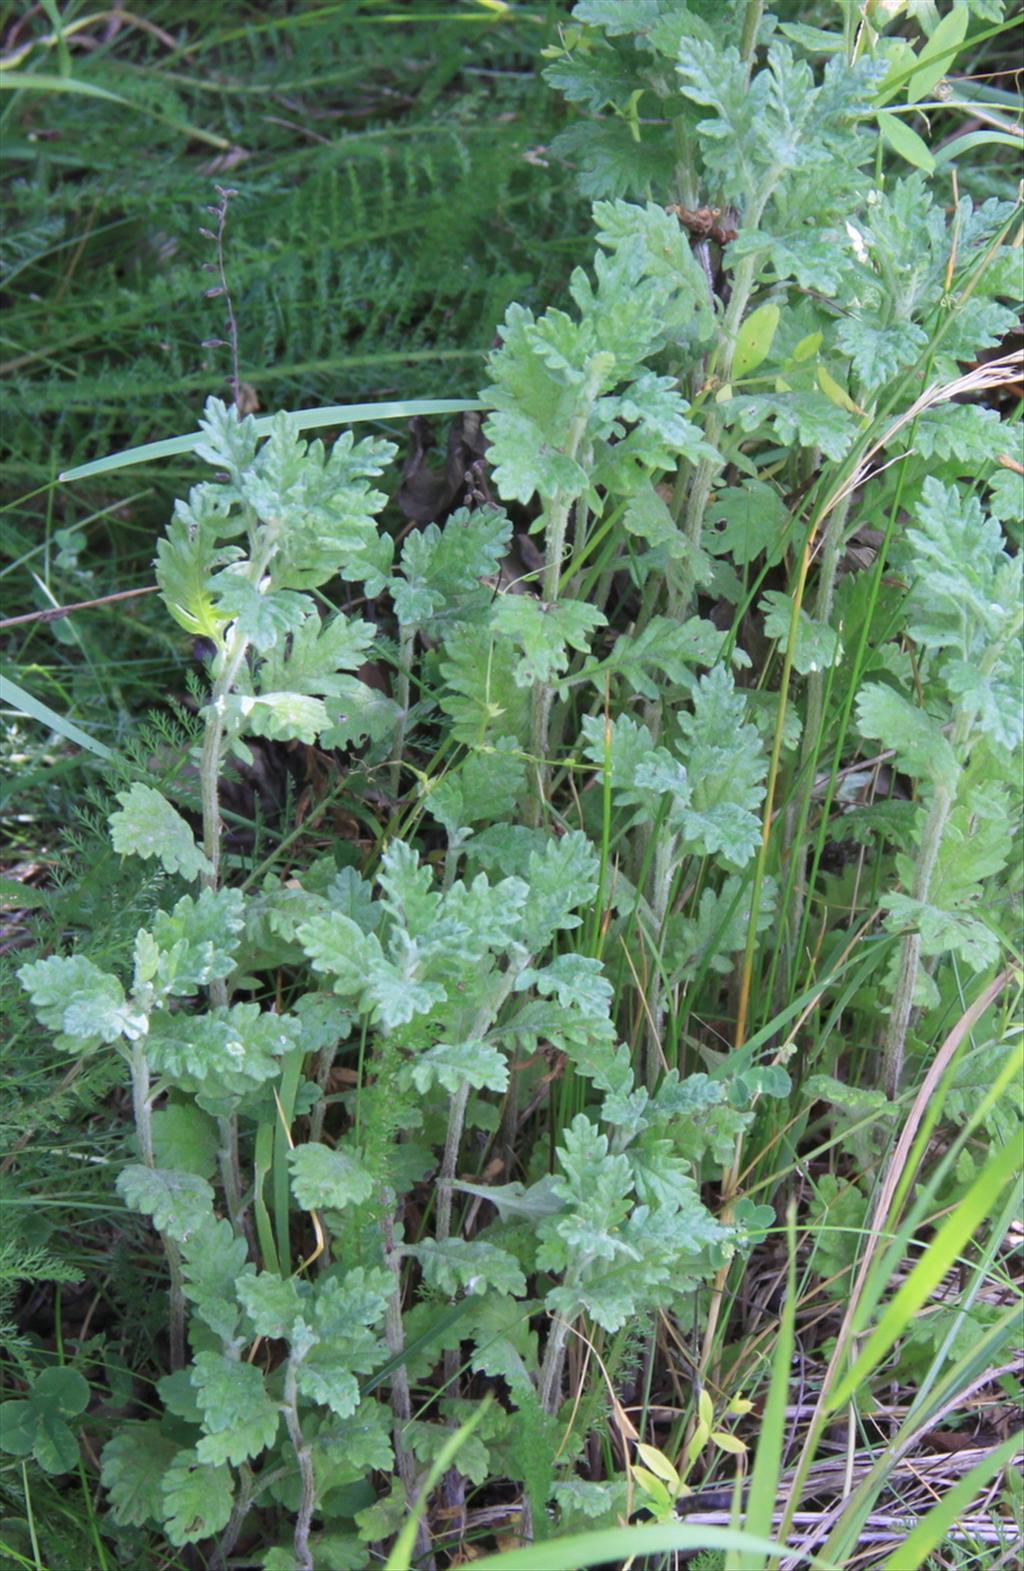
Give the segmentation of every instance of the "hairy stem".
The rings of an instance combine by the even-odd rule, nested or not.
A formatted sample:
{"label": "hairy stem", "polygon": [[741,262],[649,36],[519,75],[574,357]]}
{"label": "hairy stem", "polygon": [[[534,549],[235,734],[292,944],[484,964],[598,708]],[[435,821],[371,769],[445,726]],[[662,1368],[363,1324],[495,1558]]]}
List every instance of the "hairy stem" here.
{"label": "hairy stem", "polygon": [[[545,534],[545,565],[542,577],[542,597],[547,606],[555,604],[559,598],[569,517],[576,497],[559,490],[554,494],[546,511]],[[547,791],[549,771],[547,762],[550,749],[550,717],[554,692],[547,683],[537,682],[533,687],[531,741],[537,775],[537,798],[530,815],[535,825],[539,824]],[[607,369],[604,356],[597,356],[589,366],[581,389],[578,410],[571,423],[563,451],[565,456],[574,461],[578,459],[594,401]]]}
{"label": "hairy stem", "polygon": [[314,1564],[309,1545],[309,1539],[316,1500],[315,1480],[311,1448],[303,1437],[298,1410],[297,1376],[298,1364],[289,1359],[284,1384],[283,1407],[286,1424],[298,1466],[301,1480],[301,1499],[295,1523],[293,1544],[296,1560],[302,1571],[314,1571]]}
{"label": "hairy stem", "polygon": [[392,794],[397,801],[400,793],[401,771],[411,692],[411,670],[415,649],[416,627],[402,629],[400,645],[396,695],[399,711],[391,762],[391,784]]}
{"label": "hairy stem", "polygon": [[[150,1086],[150,1069],[143,1042],[133,1043],[131,1063],[133,1116],[142,1161],[151,1169],[155,1167]],[[161,1233],[169,1274],[169,1342],[171,1370],[176,1371],[184,1367],[185,1323],[184,1283],[180,1250],[177,1241]]]}
{"label": "hairy stem", "polygon": [[[385,1343],[392,1359],[400,1359],[404,1351],[404,1330],[402,1316],[401,1251],[396,1245],[396,1197],[393,1191],[385,1190],[381,1197],[381,1232],[383,1264],[394,1280],[385,1311]],[[397,1363],[390,1377],[390,1394],[393,1417],[392,1436],[397,1470],[404,1489],[408,1510],[412,1510],[417,1494],[417,1473],[414,1458],[405,1443],[405,1429],[412,1417],[412,1404],[408,1376],[404,1363]],[[434,1565],[427,1526],[421,1520],[417,1536],[417,1552],[428,1571]]]}
{"label": "hairy stem", "polygon": [[749,73],[757,43],[757,37],[764,8],[764,0],[748,0],[743,20],[740,45],[740,56],[747,63],[749,80]]}
{"label": "hairy stem", "polygon": [[[257,1492],[256,1480],[249,1465],[243,1462],[238,1468],[239,1486],[228,1523],[219,1540],[211,1563],[212,1571],[226,1571],[228,1559],[236,1544],[246,1517]],[[264,1472],[259,1483],[264,1484],[267,1476]]]}
{"label": "hairy stem", "polygon": [[[678,847],[678,836],[658,827],[655,832],[656,837],[652,883],[651,907],[659,942],[668,912],[669,900],[676,868],[676,855]],[[656,965],[647,990],[647,1029],[646,1084],[652,1091],[664,1065],[663,1037],[665,1016],[664,985],[660,969]]]}
{"label": "hairy stem", "polygon": [[[806,898],[806,861],[799,853],[799,845],[809,813],[815,782],[811,761],[819,745],[827,672],[815,669],[808,677],[806,714],[804,721],[800,762],[802,782],[801,800],[788,808],[785,821],[787,846],[791,855],[797,854],[787,911],[791,951],[794,956],[802,924]],[[847,516],[852,498],[851,492],[829,515],[823,535],[814,615],[817,620],[827,623],[831,616],[836,580]]]}
{"label": "hairy stem", "polygon": [[561,1381],[570,1326],[568,1321],[559,1317],[554,1320],[548,1339],[539,1379],[539,1400],[543,1411],[552,1415],[556,1414],[561,1403]]}
{"label": "hairy stem", "polygon": [[[917,930],[905,935],[901,947],[899,970],[885,1038],[883,1064],[883,1088],[891,1099],[898,1095],[902,1075],[906,1038],[910,1023],[920,961],[921,937]],[[914,899],[926,902],[943,835],[953,803],[953,793],[946,784],[937,784],[922,836],[913,889]]]}

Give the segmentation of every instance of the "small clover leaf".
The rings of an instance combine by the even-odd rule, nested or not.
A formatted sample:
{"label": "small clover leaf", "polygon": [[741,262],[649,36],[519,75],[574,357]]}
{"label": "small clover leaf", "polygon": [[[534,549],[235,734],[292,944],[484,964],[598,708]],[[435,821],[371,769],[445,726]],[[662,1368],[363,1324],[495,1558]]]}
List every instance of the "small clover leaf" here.
{"label": "small clover leaf", "polygon": [[66,1421],[82,1413],[89,1401],[89,1385],[81,1373],[65,1366],[54,1366],[43,1371],[35,1378],[26,1399],[0,1403],[0,1449],[18,1456],[32,1455],[44,1472],[57,1475],[71,1471],[77,1465],[79,1457],[78,1442]]}

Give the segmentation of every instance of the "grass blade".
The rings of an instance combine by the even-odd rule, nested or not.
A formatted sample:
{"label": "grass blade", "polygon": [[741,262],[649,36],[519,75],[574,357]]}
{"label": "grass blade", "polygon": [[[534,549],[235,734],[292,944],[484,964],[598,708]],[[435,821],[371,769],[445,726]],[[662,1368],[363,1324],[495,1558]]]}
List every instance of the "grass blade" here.
{"label": "grass blade", "polygon": [[960,1516],[985,1486],[1014,1456],[1022,1447],[1022,1436],[1018,1433],[1006,1441],[950,1488],[941,1499],[914,1527],[900,1546],[881,1564],[880,1571],[917,1571],[932,1551],[938,1547]]}
{"label": "grass blade", "polygon": [[[773,1361],[769,1392],[765,1403],[751,1479],[745,1526],[750,1533],[766,1537],[770,1534],[781,1472],[786,1408],[794,1343],[796,1296],[795,1208],[790,1204],[786,1222],[788,1260],[786,1289]],[[766,1557],[760,1552],[740,1551],[732,1560],[726,1559],[727,1571],[762,1571]]]}
{"label": "grass blade", "polygon": [[819,1571],[836,1571],[830,1564],[762,1537],[738,1529],[670,1523],[607,1529],[585,1533],[509,1551],[474,1561],[474,1571],[582,1571],[586,1567],[626,1561],[632,1558],[677,1551],[709,1549],[746,1551],[774,1559],[790,1556],[807,1562]]}
{"label": "grass blade", "polygon": [[90,751],[101,758],[108,759],[116,756],[110,749],[13,682],[0,675],[0,703],[7,704],[20,713],[39,722],[68,741]]}
{"label": "grass blade", "polygon": [[[486,409],[486,405],[475,399],[432,399],[392,402],[325,406],[293,412],[300,431],[372,420],[403,419],[418,415],[441,415]],[[131,448],[62,472],[57,478],[62,482],[87,478],[133,465],[191,452],[202,438],[202,433],[197,430],[191,433]],[[266,415],[256,420],[256,430],[261,436],[270,432],[275,415]]]}
{"label": "grass blade", "polygon": [[828,1399],[825,1411],[834,1412],[849,1400],[903,1333],[917,1312],[956,1262],[962,1250],[990,1213],[1006,1185],[1022,1165],[1020,1152],[1011,1143],[1004,1147],[986,1166],[944,1224],[910,1275],[886,1307],[856,1361]]}

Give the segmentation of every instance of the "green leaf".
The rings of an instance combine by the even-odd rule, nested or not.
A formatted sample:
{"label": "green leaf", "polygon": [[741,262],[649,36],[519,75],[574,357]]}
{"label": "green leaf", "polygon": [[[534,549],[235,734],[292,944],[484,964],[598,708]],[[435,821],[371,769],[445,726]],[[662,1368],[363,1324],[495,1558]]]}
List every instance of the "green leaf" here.
{"label": "green leaf", "polygon": [[218,1133],[214,1121],[193,1103],[170,1102],[152,1115],[152,1131],[154,1151],[158,1166],[196,1175],[205,1179],[212,1179],[217,1167]]}
{"label": "green leaf", "polygon": [[282,691],[304,694],[339,694],[348,690],[337,673],[358,669],[366,660],[376,632],[372,624],[361,619],[349,618],[339,612],[325,622],[314,608],[291,629],[291,638],[276,643],[257,668],[256,680],[259,693]]}
{"label": "green leaf", "polygon": [[540,951],[554,932],[580,926],[582,918],[574,913],[578,907],[587,906],[597,892],[599,863],[596,851],[582,832],[573,830],[556,840],[548,840],[541,851],[531,851],[528,858],[526,878],[529,892],[523,919],[524,940],[533,953]]}
{"label": "green leaf", "polygon": [[514,1256],[502,1249],[481,1239],[469,1241],[458,1238],[449,1238],[443,1241],[427,1240],[416,1246],[406,1246],[406,1252],[415,1256],[421,1263],[427,1283],[452,1296],[464,1287],[471,1294],[482,1293],[492,1287],[503,1293],[521,1297],[526,1291],[526,1279]]}
{"label": "green leaf", "polygon": [[101,970],[85,957],[76,955],[68,957],[54,956],[24,964],[16,975],[30,995],[40,1023],[59,1033],[56,1044],[65,1050],[79,1053],[102,1042],[113,1042],[123,1035],[133,1040],[145,1031],[146,1019],[126,1000],[122,986],[116,977]]}
{"label": "green leaf", "polygon": [[506,639],[496,636],[492,628],[460,626],[449,635],[445,643],[439,670],[447,685],[439,697],[440,707],[451,718],[453,739],[472,747],[480,747],[508,737],[525,742],[530,730],[529,694],[515,681],[516,651]]}
{"label": "green leaf", "polygon": [[502,1053],[486,1041],[470,1040],[457,1043],[438,1043],[419,1054],[402,1071],[403,1080],[412,1082],[420,1094],[425,1094],[435,1083],[451,1094],[456,1093],[462,1085],[468,1084],[474,1089],[489,1089],[504,1093],[508,1084],[508,1065]]}
{"label": "green leaf", "polygon": [[[997,410],[978,405],[949,404],[925,410],[914,424],[913,443],[915,450],[924,458],[952,459],[962,463],[996,462],[1006,450],[1006,428]],[[906,431],[895,439],[903,445],[906,441]]]}
{"label": "green leaf", "polygon": [[257,1335],[279,1339],[289,1335],[294,1324],[303,1310],[304,1298],[300,1290],[300,1284],[293,1278],[283,1279],[272,1272],[263,1271],[257,1275],[244,1278],[237,1283],[238,1297]]}
{"label": "green leaf", "polygon": [[761,825],[756,810],[763,798],[767,762],[757,729],[746,722],[746,702],[726,667],[717,666],[699,680],[693,696],[693,714],[680,714],[681,747],[691,788],[690,803],[679,810],[678,821],[684,837],[699,854],[724,856],[731,864],[742,866],[754,855],[760,843]]}
{"label": "green leaf", "polygon": [[124,1167],[116,1179],[116,1188],[129,1209],[148,1216],[157,1230],[182,1243],[209,1220],[214,1199],[213,1189],[206,1180],[194,1174],[158,1169],[135,1164]]}
{"label": "green leaf", "polygon": [[736,339],[732,367],[732,376],[738,380],[747,376],[769,356],[781,314],[778,304],[769,302],[752,311],[743,321]]}
{"label": "green leaf", "polygon": [[955,951],[973,972],[981,973],[998,963],[1001,951],[1000,939],[981,919],[966,912],[944,909],[897,892],[882,895],[880,903],[888,913],[886,925],[897,931],[917,930],[921,938],[921,951],[926,957]]}
{"label": "green leaf", "polygon": [[237,1106],[238,1100],[280,1072],[280,1057],[296,1043],[300,1024],[294,1017],[261,1010],[257,1003],[246,1003],[213,1009],[202,1015],[158,1013],[152,1018],[147,1052],[153,1067],[170,1076],[176,1085],[201,1097],[207,1110],[218,1115]]}
{"label": "green leaf", "polygon": [[591,632],[606,624],[607,618],[595,607],[580,601],[563,600],[550,605],[525,595],[504,594],[496,603],[493,624],[497,631],[511,639],[523,653],[515,671],[515,682],[522,687],[530,687],[536,682],[551,683],[566,670],[570,658],[569,649],[588,652]]}
{"label": "green leaf", "polygon": [[171,1544],[178,1547],[218,1534],[228,1524],[233,1506],[234,1484],[230,1469],[225,1466],[212,1466],[200,1461],[195,1450],[182,1450],[177,1453],[164,1474],[162,1484],[164,1529]]}
{"label": "green leaf", "polygon": [[124,1526],[141,1526],[161,1520],[163,1515],[163,1479],[178,1451],[177,1443],[166,1435],[158,1422],[124,1423],[103,1448],[101,1460],[101,1480],[108,1493],[114,1520]]}
{"label": "green leaf", "polygon": [[893,150],[908,163],[928,174],[934,173],[936,165],[934,157],[918,133],[901,118],[888,111],[878,110],[876,117],[879,128],[884,139]]}
{"label": "green leaf", "polygon": [[209,584],[214,569],[236,559],[240,553],[237,547],[217,546],[218,538],[238,533],[240,523],[230,519],[231,499],[224,487],[205,484],[191,488],[187,502],[177,500],[172,519],[165,534],[157,543],[156,577],[165,605],[176,622],[193,637],[204,637],[219,645],[227,617],[214,603]]}
{"label": "green leaf", "polygon": [[434,873],[429,864],[422,862],[416,849],[397,838],[389,844],[381,860],[380,882],[385,906],[413,937],[427,934],[436,921],[441,902],[440,892],[436,889]]}
{"label": "green leaf", "polygon": [[929,343],[928,333],[911,321],[900,321],[878,327],[863,318],[847,317],[838,326],[835,339],[838,345],[851,359],[854,372],[866,392],[874,392],[904,369],[915,364]]}
{"label": "green leaf", "polygon": [[710,523],[721,527],[705,532],[704,543],[707,550],[717,556],[728,555],[741,567],[763,555],[766,565],[771,566],[781,560],[789,517],[786,505],[776,489],[762,480],[751,478],[717,492],[705,515]]}
{"label": "green leaf", "polygon": [[145,859],[156,857],[168,873],[179,873],[185,878],[191,880],[211,871],[211,864],[197,846],[188,824],[159,791],[136,782],[128,790],[115,793],[122,809],[111,814],[109,820],[112,844],[119,855],[133,854]]}
{"label": "green leaf", "polygon": [[64,1419],[79,1416],[89,1401],[89,1385],[79,1371],[61,1365],[49,1367],[36,1376],[25,1401],[13,1401],[0,1404],[0,1449],[16,1455],[32,1455],[45,1472],[56,1476],[73,1470],[79,1461],[79,1443]]}
{"label": "green leaf", "polygon": [[345,748],[357,746],[367,740],[377,743],[392,735],[401,714],[400,706],[385,694],[354,677],[339,675],[333,681],[328,709],[330,724],[320,732],[320,745],[324,748]]}
{"label": "green leaf", "polygon": [[315,610],[309,596],[286,590],[271,590],[267,581],[257,587],[248,576],[249,564],[242,562],[230,565],[210,580],[208,587],[214,596],[216,610],[223,620],[235,622],[238,630],[257,651],[268,651],[298,629]]}
{"label": "green leaf", "polygon": [[0,1404],[0,1447],[5,1453],[20,1456],[31,1455],[36,1439],[39,1425],[37,1413],[30,1401],[7,1401]]}
{"label": "green leaf", "polygon": [[856,436],[857,422],[846,410],[838,408],[825,394],[816,391],[769,394],[742,394],[721,403],[719,408],[725,421],[738,424],[742,431],[749,434],[768,426],[785,447],[820,448],[827,457],[837,461],[844,457]]}
{"label": "green leaf", "polygon": [[512,536],[512,523],[502,510],[487,506],[473,511],[461,507],[449,517],[442,530],[434,523],[407,536],[401,559],[402,578],[392,581],[391,590],[396,614],[402,626],[423,628],[439,619],[478,614],[486,609],[493,592],[483,586],[481,581],[498,573]]}
{"label": "green leaf", "polygon": [[244,1238],[239,1238],[227,1219],[215,1220],[209,1214],[200,1226],[183,1241],[185,1296],[195,1307],[200,1318],[227,1345],[236,1336],[239,1317],[237,1291],[254,1268],[247,1264],[247,1247]]}
{"label": "green leaf", "polygon": [[524,795],[526,779],[525,765],[515,740],[509,737],[499,739],[493,746],[471,752],[457,768],[448,771],[438,782],[427,787],[425,799],[428,810],[452,836],[480,821],[503,821],[513,817],[515,807]]}
{"label": "green leaf", "polygon": [[214,980],[226,978],[234,968],[237,945],[245,924],[244,898],[238,889],[226,888],[216,891],[206,888],[197,897],[183,896],[169,912],[157,912],[151,931],[141,930],[136,945],[136,987],[149,983],[161,995],[187,996]]}
{"label": "green leaf", "polygon": [[863,686],[856,701],[858,727],[864,736],[881,741],[883,746],[895,749],[902,768],[916,777],[925,777],[953,789],[958,775],[958,766],[953,750],[938,721],[911,703],[892,688],[880,683],[868,683]]}
{"label": "green leaf", "polygon": [[332,1352],[327,1359],[318,1364],[309,1358],[300,1365],[297,1377],[297,1386],[300,1393],[309,1399],[329,1408],[331,1412],[342,1418],[349,1417],[356,1411],[360,1400],[358,1380],[350,1370],[340,1366],[337,1356]]}
{"label": "green leaf", "polygon": [[190,1376],[197,1393],[207,1434],[197,1443],[196,1454],[201,1463],[218,1467],[229,1461],[238,1464],[261,1453],[273,1444],[279,1424],[279,1410],[267,1394],[262,1373],[255,1365],[212,1352],[200,1352],[195,1357]]}
{"label": "green leaf", "polygon": [[[812,618],[801,608],[799,615],[793,652],[793,666],[802,675],[830,669],[841,658],[842,648],[838,633],[826,623]],[[782,652],[788,650],[792,610],[790,597],[780,592],[770,591],[762,597],[758,607],[765,619],[765,636],[779,641]]]}
{"label": "green leaf", "polygon": [[322,698],[285,691],[281,692],[263,692],[257,695],[234,693],[223,700],[223,714],[230,729],[239,735],[243,732],[280,741],[298,740],[311,746],[330,724],[330,714]]}
{"label": "green leaf", "polygon": [[524,973],[520,980],[520,986],[533,985],[542,996],[556,996],[561,1007],[579,1009],[585,1012],[601,1015],[609,1012],[614,995],[613,987],[604,975],[602,961],[573,953],[567,953],[556,957],[544,970]]}
{"label": "green leaf", "polygon": [[338,1209],[367,1200],[373,1192],[374,1181],[359,1156],[341,1148],[332,1149],[323,1143],[308,1142],[291,1149],[288,1158],[292,1179],[292,1190],[299,1205],[306,1211],[328,1208]]}
{"label": "green leaf", "polygon": [[969,12],[967,4],[957,3],[937,23],[918,57],[918,66],[907,85],[906,102],[915,103],[928,96],[943,78],[951,73],[954,67],[959,47],[966,35],[969,21]]}

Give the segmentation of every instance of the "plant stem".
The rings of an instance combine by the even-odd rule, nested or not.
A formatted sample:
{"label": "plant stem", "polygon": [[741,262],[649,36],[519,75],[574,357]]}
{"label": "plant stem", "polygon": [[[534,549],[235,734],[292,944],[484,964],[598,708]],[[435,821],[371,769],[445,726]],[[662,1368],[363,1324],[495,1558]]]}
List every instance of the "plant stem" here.
{"label": "plant stem", "polygon": [[[677,835],[665,832],[659,825],[655,830],[656,835],[652,884],[651,907],[657,935],[660,943],[668,911],[669,899],[676,867]],[[662,1043],[665,1012],[663,979],[660,967],[656,966],[648,989],[646,1075],[646,1084],[652,1091],[660,1074],[664,1057]]]}
{"label": "plant stem", "polygon": [[[546,512],[545,535],[545,565],[542,577],[542,594],[545,604],[552,605],[558,601],[569,516],[576,496],[558,490],[552,497]],[[532,752],[536,760],[538,791],[531,815],[535,825],[539,824],[547,791],[550,717],[554,693],[548,683],[538,682],[534,685],[531,737]],[[589,365],[580,394],[580,402],[567,434],[564,456],[574,461],[578,458],[593,404],[607,370],[606,355],[597,355]]]}
{"label": "plant stem", "polygon": [[570,1327],[569,1322],[558,1316],[554,1321],[545,1350],[545,1355],[539,1378],[539,1401],[544,1412],[553,1415],[557,1413],[561,1397],[561,1380],[566,1348]]}
{"label": "plant stem", "polygon": [[[150,1087],[150,1070],[143,1043],[137,1040],[132,1047],[131,1066],[133,1116],[142,1162],[151,1169],[155,1168]],[[180,1250],[177,1241],[161,1233],[169,1274],[169,1347],[172,1373],[184,1367],[185,1321],[184,1283]]]}
{"label": "plant stem", "polygon": [[[224,731],[224,702],[235,682],[247,655],[250,640],[236,629],[227,640],[222,672],[215,682],[206,714],[206,727],[200,765],[200,777],[203,824],[203,848],[210,868],[203,876],[204,886],[216,892],[219,886],[221,829],[219,805],[219,786],[223,755]],[[218,1158],[228,1214],[235,1232],[253,1246],[241,1200],[242,1184],[238,1145],[237,1117],[233,1114],[217,1119],[220,1136]],[[229,1001],[227,979],[216,978],[209,985],[210,1004],[215,1008],[226,1008]],[[258,582],[275,548],[270,543],[261,558],[253,563],[254,579]]]}
{"label": "plant stem", "polygon": [[452,1188],[456,1173],[458,1156],[470,1088],[468,1081],[462,1083],[451,1098],[443,1161],[437,1187],[437,1201],[435,1235],[438,1242],[446,1240],[450,1235],[450,1227],[452,1203]]}
{"label": "plant stem", "polygon": [[[435,1238],[441,1243],[450,1236],[452,1193],[470,1088],[469,1083],[465,1081],[452,1096],[442,1165],[438,1181]],[[467,1041],[479,1040],[494,1023],[503,1005],[514,987],[517,978],[530,958],[524,949],[510,957],[506,970],[500,976],[494,994],[485,1006],[479,1010],[469,1027]]]}
{"label": "plant stem", "polygon": [[[883,1062],[883,1089],[892,1100],[898,1095],[902,1076],[906,1039],[911,1017],[921,953],[921,934],[916,930],[905,935],[901,946],[900,965],[886,1033]],[[937,783],[923,833],[917,862],[913,893],[916,900],[926,903],[938,854],[953,802],[953,791],[944,783]]]}
{"label": "plant stem", "polygon": [[764,0],[748,0],[743,20],[740,45],[740,56],[747,64],[749,81],[749,73],[757,43],[757,38],[764,7]]}
{"label": "plant stem", "polygon": [[314,1564],[309,1545],[309,1538],[316,1499],[315,1479],[311,1449],[303,1437],[298,1409],[297,1375],[298,1363],[290,1359],[287,1366],[283,1397],[284,1415],[300,1473],[302,1489],[300,1503],[295,1524],[293,1543],[296,1560],[302,1571],[314,1571]]}
{"label": "plant stem", "polygon": [[[228,1558],[236,1545],[242,1527],[256,1494],[256,1480],[249,1465],[243,1462],[239,1467],[239,1488],[234,1502],[230,1519],[219,1540],[212,1561],[212,1571],[226,1571]],[[265,1481],[267,1474],[261,1474],[261,1484]]]}
{"label": "plant stem", "polygon": [[238,1140],[238,1123],[236,1114],[231,1114],[217,1119],[219,1135],[218,1157],[221,1176],[229,1218],[236,1232],[245,1237],[245,1216],[242,1205],[241,1171]]}
{"label": "plant stem", "polygon": [[401,769],[410,700],[412,660],[414,656],[417,628],[402,628],[400,644],[396,698],[400,711],[397,723],[391,763],[392,793],[397,802],[400,791]]}
{"label": "plant stem", "polygon": [[[388,1351],[393,1359],[401,1358],[404,1351],[404,1332],[402,1314],[401,1252],[396,1246],[396,1197],[393,1191],[385,1190],[381,1198],[382,1207],[380,1228],[383,1248],[383,1264],[393,1278],[393,1287],[388,1299],[385,1312],[385,1340]],[[405,1363],[398,1363],[390,1376],[390,1392],[393,1417],[393,1441],[396,1465],[406,1496],[407,1506],[411,1510],[417,1495],[417,1476],[414,1458],[405,1446],[404,1431],[412,1416],[411,1395]],[[417,1554],[422,1557],[427,1568],[433,1567],[429,1535],[425,1523],[421,1521],[417,1537]]]}
{"label": "plant stem", "polygon": [[[212,690],[206,716],[206,728],[200,764],[200,776],[203,824],[203,849],[211,868],[203,877],[204,886],[215,890],[219,887],[221,840],[221,824],[219,806],[219,785],[223,756],[224,722],[223,716],[224,702],[232,688],[248,652],[249,640],[237,631],[230,636],[224,652],[224,668]],[[219,1001],[213,994],[223,992],[223,1002],[227,1001],[226,983],[219,981],[211,984],[211,998],[215,1004]]]}
{"label": "plant stem", "polygon": [[[787,914],[791,953],[795,956],[805,906],[807,878],[806,859],[800,852],[800,843],[808,816],[815,783],[812,761],[820,746],[820,732],[828,672],[816,669],[808,676],[806,709],[801,746],[800,770],[803,781],[802,799],[787,810],[785,821],[787,845],[790,855],[797,855],[797,864],[794,868]],[[827,624],[831,616],[835,585],[846,521],[852,498],[851,492],[830,513],[824,530],[814,615],[817,620]]]}

